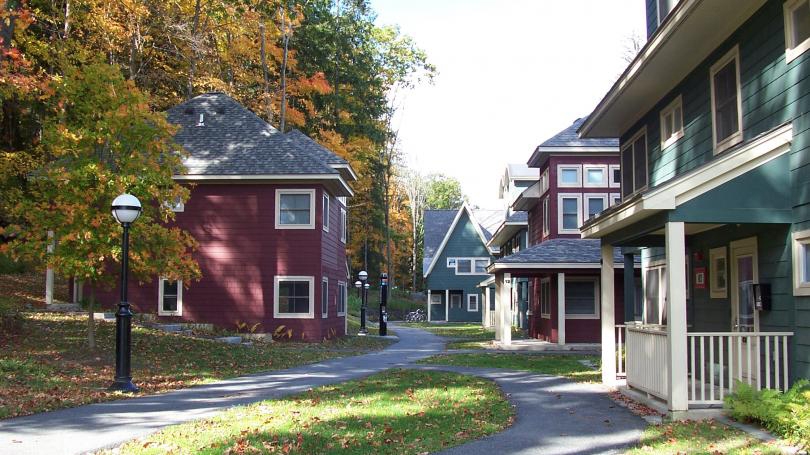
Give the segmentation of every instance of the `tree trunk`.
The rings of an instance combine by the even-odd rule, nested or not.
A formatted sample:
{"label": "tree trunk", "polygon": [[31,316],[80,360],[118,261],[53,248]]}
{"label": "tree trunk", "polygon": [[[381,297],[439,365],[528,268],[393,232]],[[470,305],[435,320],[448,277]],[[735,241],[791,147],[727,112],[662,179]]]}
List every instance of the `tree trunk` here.
{"label": "tree trunk", "polygon": [[272,123],[272,115],[269,90],[269,78],[266,54],[266,44],[265,27],[264,23],[259,23],[259,29],[261,37],[261,46],[260,51],[263,76],[263,92],[265,109],[265,113],[268,123]]}
{"label": "tree trunk", "polygon": [[87,308],[88,312],[88,319],[87,342],[88,346],[91,350],[96,348],[95,334],[95,322],[94,318],[95,298],[95,288],[94,283],[91,283],[90,292],[90,296],[88,300],[88,304]]}
{"label": "tree trunk", "polygon": [[189,73],[187,85],[187,98],[192,98],[194,91],[194,80],[197,62],[197,50],[196,37],[198,33],[201,10],[201,0],[196,0],[195,5],[195,11],[194,15],[191,35],[190,39],[191,49],[189,60]]}
{"label": "tree trunk", "polygon": [[71,0],[65,0],[64,22],[63,33],[63,39],[67,39],[69,35],[70,31],[70,14]]}
{"label": "tree trunk", "polygon": [[283,45],[283,53],[281,73],[281,95],[280,118],[279,124],[281,133],[285,133],[287,96],[287,83],[286,79],[287,75],[288,50],[289,40],[289,33],[287,29],[287,21],[286,16],[287,14],[286,5],[282,7],[282,23]]}

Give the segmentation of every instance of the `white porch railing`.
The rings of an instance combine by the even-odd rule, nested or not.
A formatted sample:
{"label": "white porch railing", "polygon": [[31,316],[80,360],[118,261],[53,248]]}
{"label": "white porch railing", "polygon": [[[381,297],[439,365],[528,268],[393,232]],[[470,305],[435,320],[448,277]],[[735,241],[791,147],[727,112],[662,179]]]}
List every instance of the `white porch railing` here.
{"label": "white porch railing", "polygon": [[786,390],[789,384],[788,357],[788,338],[793,336],[793,332],[712,332],[696,333],[687,333],[689,354],[688,376],[689,386],[689,404],[711,405],[722,404],[725,396],[734,391],[735,381],[747,383],[757,389],[768,388]]}
{"label": "white porch railing", "polygon": [[626,338],[626,325],[616,325],[615,333],[616,347],[616,378],[625,378],[626,374],[625,351],[624,342]]}
{"label": "white porch railing", "polygon": [[626,327],[626,369],[627,385],[660,398],[666,400],[668,390],[667,333],[659,327],[651,326],[641,326],[637,327]]}

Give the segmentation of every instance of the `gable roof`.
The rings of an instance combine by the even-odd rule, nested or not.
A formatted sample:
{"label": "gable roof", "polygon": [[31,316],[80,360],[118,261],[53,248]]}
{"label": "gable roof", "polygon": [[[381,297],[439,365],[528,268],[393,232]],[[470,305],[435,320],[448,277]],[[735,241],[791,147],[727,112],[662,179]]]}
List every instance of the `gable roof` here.
{"label": "gable roof", "polygon": [[618,153],[619,141],[617,138],[582,138],[577,132],[581,125],[585,122],[586,118],[578,118],[571,125],[545,141],[538,145],[527,163],[532,167],[540,167],[550,153],[606,152],[613,152]]}
{"label": "gable roof", "polygon": [[[479,210],[481,215],[487,217],[489,227],[482,226],[475,214],[465,203],[459,210],[425,210],[424,227],[425,231],[424,240],[423,269],[423,276],[427,276],[432,270],[464,213],[466,213],[484,246],[489,252],[494,250],[486,245],[491,235],[488,229],[492,228],[492,217],[503,216],[503,211]],[[438,244],[435,241],[442,237]],[[500,212],[500,216],[492,212]],[[447,224],[448,219],[452,220]]]}

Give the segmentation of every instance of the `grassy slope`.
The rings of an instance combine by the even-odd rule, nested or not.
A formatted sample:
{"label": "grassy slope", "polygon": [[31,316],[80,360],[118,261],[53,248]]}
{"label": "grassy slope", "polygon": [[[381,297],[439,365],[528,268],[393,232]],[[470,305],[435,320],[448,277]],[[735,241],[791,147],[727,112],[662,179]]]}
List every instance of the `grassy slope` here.
{"label": "grassy slope", "polygon": [[419,363],[490,368],[499,368],[526,371],[565,377],[580,382],[596,382],[601,379],[600,372],[580,363],[580,360],[587,360],[595,364],[599,362],[597,357],[591,356],[567,355],[538,355],[495,353],[484,353],[482,354],[461,354],[439,355],[424,359]]}
{"label": "grassy slope", "polygon": [[[408,325],[427,330],[437,335],[451,339],[447,349],[477,349],[494,340],[495,335],[494,330],[482,327],[481,324],[471,323],[458,323],[436,324],[424,322],[425,323],[413,323]],[[513,328],[512,333],[512,339],[518,339],[525,338],[525,334],[521,329]]]}
{"label": "grassy slope", "polygon": [[646,429],[639,444],[627,453],[632,455],[651,454],[722,454],[737,455],[748,454],[757,455],[778,454],[782,453],[777,446],[765,443],[741,431],[710,420],[697,422],[687,421],[651,426]]}

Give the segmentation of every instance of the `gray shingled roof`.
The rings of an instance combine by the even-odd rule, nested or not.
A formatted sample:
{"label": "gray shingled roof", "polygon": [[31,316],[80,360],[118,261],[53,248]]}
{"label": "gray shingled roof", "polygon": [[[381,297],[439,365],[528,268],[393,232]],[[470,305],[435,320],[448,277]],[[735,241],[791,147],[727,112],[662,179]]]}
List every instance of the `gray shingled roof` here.
{"label": "gray shingled roof", "polygon": [[612,138],[580,138],[577,131],[587,118],[580,118],[574,121],[572,125],[537,146],[541,148],[554,147],[618,147],[619,143],[618,139]]}
{"label": "gray shingled roof", "polygon": [[[537,263],[556,264],[584,264],[588,263],[597,264],[601,263],[601,241],[597,239],[551,239],[495,261],[496,264],[532,264]],[[623,262],[623,257],[620,248],[614,248],[614,262],[619,263]]]}
{"label": "gray shingled roof", "polygon": [[515,211],[509,215],[505,221],[507,222],[514,223],[522,222],[527,223],[528,221],[528,212],[524,211]]}
{"label": "gray shingled roof", "polygon": [[[309,144],[305,145],[298,133],[293,135],[283,134],[233,99],[222,93],[207,93],[193,98],[168,110],[167,117],[169,121],[181,127],[174,140],[190,154],[184,161],[188,175],[225,175],[338,174],[323,158],[325,149],[317,151]],[[203,117],[203,126],[197,126],[202,113]]]}
{"label": "gray shingled roof", "polygon": [[431,259],[432,259],[456,216],[459,210],[425,210],[423,222],[424,226],[424,257],[426,264],[423,264],[423,271],[426,271]]}

